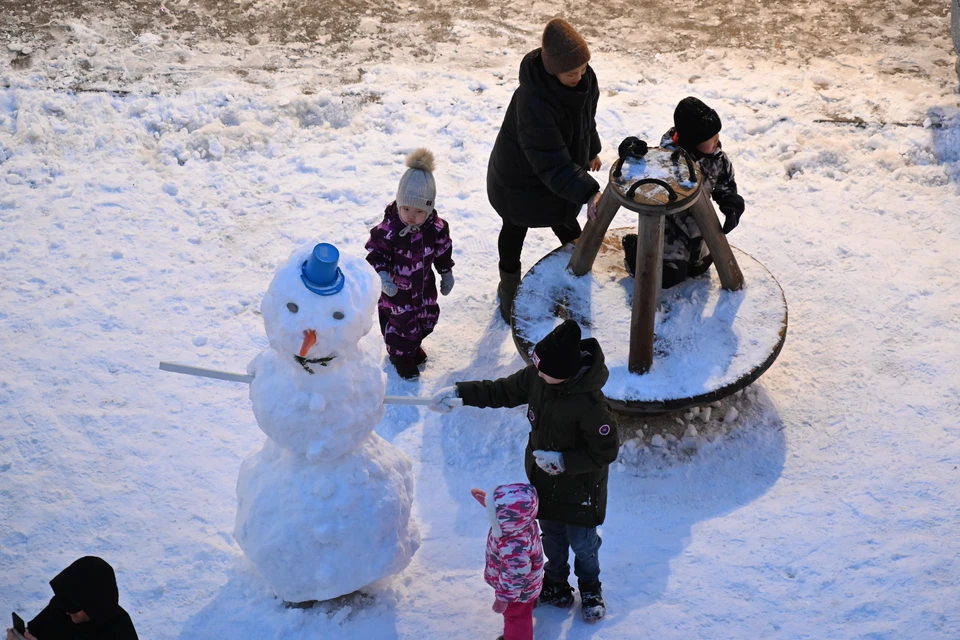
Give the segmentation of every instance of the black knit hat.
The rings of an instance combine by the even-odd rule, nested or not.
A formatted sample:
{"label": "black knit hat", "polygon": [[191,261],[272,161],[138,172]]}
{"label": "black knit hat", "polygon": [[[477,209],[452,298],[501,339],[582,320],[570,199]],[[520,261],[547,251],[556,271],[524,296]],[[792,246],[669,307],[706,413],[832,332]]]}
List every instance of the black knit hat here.
{"label": "black knit hat", "polygon": [[533,362],[539,371],[553,378],[562,379],[570,378],[577,374],[581,367],[581,331],[579,326],[575,321],[567,319],[536,344],[532,356]]}
{"label": "black knit hat", "polygon": [[546,25],[542,37],[541,57],[545,68],[548,73],[555,75],[576,69],[590,60],[590,53],[586,42],[569,23],[560,18],[555,18]]}
{"label": "black knit hat", "polygon": [[720,132],[722,126],[718,113],[696,97],[687,97],[679,102],[674,113],[674,125],[680,146],[690,151],[694,150],[696,146]]}

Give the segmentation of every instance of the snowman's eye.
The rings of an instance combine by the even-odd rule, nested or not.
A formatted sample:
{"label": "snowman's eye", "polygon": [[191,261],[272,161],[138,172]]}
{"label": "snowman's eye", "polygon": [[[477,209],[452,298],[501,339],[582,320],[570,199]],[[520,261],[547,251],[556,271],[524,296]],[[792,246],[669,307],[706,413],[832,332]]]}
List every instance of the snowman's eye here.
{"label": "snowman's eye", "polygon": [[343,313],[339,311],[335,311],[333,314],[333,318],[337,320],[341,320],[345,317]]}
{"label": "snowman's eye", "polygon": [[286,306],[289,311],[294,314],[298,312],[299,308],[295,303],[291,302],[288,302]]}

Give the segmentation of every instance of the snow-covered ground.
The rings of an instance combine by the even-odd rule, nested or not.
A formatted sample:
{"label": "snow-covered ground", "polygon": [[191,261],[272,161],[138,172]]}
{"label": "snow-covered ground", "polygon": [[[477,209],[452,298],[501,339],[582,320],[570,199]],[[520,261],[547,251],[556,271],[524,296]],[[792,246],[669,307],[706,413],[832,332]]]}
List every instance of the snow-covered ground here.
{"label": "snow-covered ground", "polygon": [[[274,65],[277,48],[251,46],[245,55],[262,63],[226,67],[230,46],[170,44],[148,25],[113,50],[106,23],[82,15],[64,26],[60,49],[7,49],[13,59],[34,58],[0,73],[0,600],[29,620],[50,598],[47,580],[81,554],[100,554],[117,568],[123,603],[144,638],[494,638],[501,625],[482,575],[486,518],[467,491],[523,478],[524,412],[463,409],[444,417],[411,407],[391,407],[376,431],[413,458],[422,546],[408,569],[369,591],[304,611],[284,609],[246,561],[232,537],[240,461],[262,442],[244,385],[185,377],[157,370],[160,359],[241,372],[266,343],[258,306],[274,271],[300,243],[327,240],[356,255],[394,193],[407,151],[425,144],[437,155],[438,209],[451,225],[458,285],[441,303],[441,322],[425,346],[431,358],[419,383],[403,382],[388,365],[390,394],[424,394],[458,380],[508,374],[523,364],[495,307],[497,217],[485,199],[484,168],[523,53],[536,45],[539,23],[506,37],[466,20],[452,21],[426,57],[406,46],[385,49],[375,20],[333,57],[299,48]],[[939,36],[929,15],[912,38],[910,2],[885,6],[886,30],[816,50],[790,43],[798,22],[762,52],[723,38],[709,48],[654,47],[655,33],[627,46],[593,26],[591,41],[602,92],[598,122],[606,170],[626,134],[657,141],[680,97],[695,94],[717,109],[748,209],[730,241],[763,263],[783,286],[791,316],[785,348],[774,366],[743,394],[701,411],[624,423],[624,449],[612,475],[601,559],[609,617],[589,627],[573,611],[537,610],[537,638],[924,638],[957,638],[960,537],[960,339],[960,116],[946,11]],[[525,268],[555,246],[550,231],[536,231],[526,241]],[[111,59],[99,84],[77,84],[83,61]],[[888,126],[817,122],[858,118]]]}

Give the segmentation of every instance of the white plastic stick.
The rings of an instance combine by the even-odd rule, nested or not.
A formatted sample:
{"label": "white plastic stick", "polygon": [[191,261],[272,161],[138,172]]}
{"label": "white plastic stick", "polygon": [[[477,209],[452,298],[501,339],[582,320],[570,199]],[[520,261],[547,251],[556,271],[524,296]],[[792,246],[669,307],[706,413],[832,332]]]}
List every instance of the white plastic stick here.
{"label": "white plastic stick", "polygon": [[[160,361],[160,370],[184,374],[250,384],[254,377],[253,375],[228,372]],[[432,398],[413,396],[384,396],[383,402],[389,404],[426,406],[432,403]],[[450,398],[445,401],[452,406],[463,406],[462,398]]]}
{"label": "white plastic stick", "polygon": [[237,382],[243,382],[249,384],[253,381],[254,375],[240,374],[179,364],[166,362],[161,361],[159,367],[161,370],[184,374],[230,381]]}

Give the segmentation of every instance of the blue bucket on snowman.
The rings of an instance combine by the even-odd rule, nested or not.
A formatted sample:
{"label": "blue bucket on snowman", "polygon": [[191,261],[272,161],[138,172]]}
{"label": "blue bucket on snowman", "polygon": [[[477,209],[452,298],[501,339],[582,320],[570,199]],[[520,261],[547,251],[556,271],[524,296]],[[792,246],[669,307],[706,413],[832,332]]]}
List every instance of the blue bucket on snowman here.
{"label": "blue bucket on snowman", "polygon": [[301,265],[301,279],[305,287],[312,292],[322,296],[330,296],[339,293],[344,286],[345,278],[338,264],[340,254],[336,247],[328,243],[320,243],[315,246],[307,260]]}

